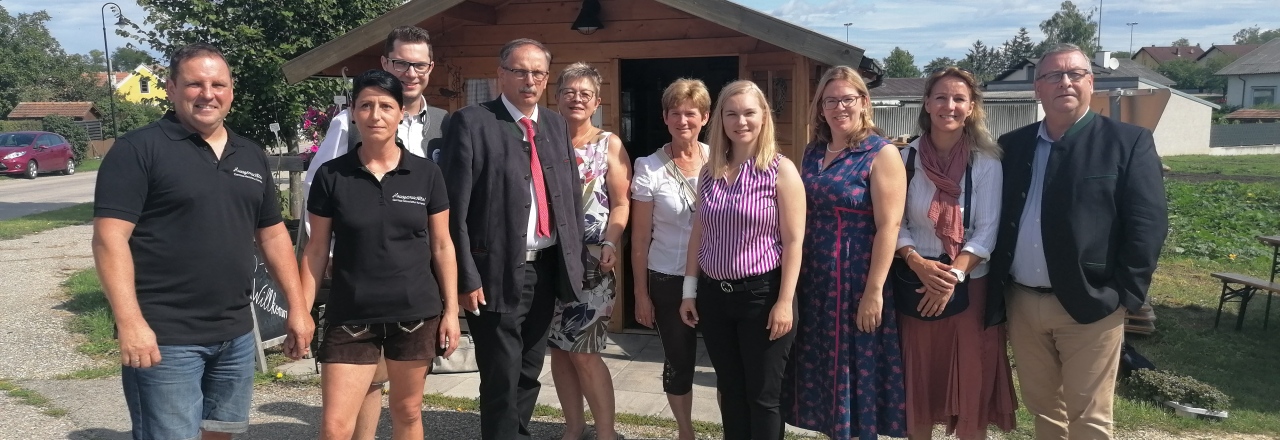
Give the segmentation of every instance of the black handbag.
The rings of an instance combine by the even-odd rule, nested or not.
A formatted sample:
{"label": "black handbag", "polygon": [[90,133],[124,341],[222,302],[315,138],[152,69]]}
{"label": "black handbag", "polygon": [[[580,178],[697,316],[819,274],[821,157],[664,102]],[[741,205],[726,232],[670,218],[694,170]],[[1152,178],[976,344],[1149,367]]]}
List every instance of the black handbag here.
{"label": "black handbag", "polygon": [[[918,276],[908,265],[905,259],[895,257],[890,269],[890,281],[895,298],[895,304],[899,313],[912,318],[927,321],[940,320],[963,312],[969,305],[968,279],[956,285],[949,301],[942,313],[936,316],[922,316],[916,308],[928,293],[920,293],[916,291],[924,286]],[[965,177],[965,196],[963,214],[963,224],[965,231],[969,231],[971,214],[972,184],[971,166],[966,166]],[[906,162],[908,187],[915,172],[915,148],[910,148]],[[927,259],[951,264],[951,258],[945,253],[937,257],[921,256]]]}

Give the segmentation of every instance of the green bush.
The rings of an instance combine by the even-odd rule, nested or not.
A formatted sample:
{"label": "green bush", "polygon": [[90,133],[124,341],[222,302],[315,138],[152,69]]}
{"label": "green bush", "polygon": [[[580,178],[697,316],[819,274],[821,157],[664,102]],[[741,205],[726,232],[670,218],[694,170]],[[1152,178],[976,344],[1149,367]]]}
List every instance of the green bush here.
{"label": "green bush", "polygon": [[1193,183],[1169,180],[1166,185],[1169,208],[1169,235],[1164,247],[1164,254],[1224,261],[1239,259],[1250,260],[1264,256],[1268,261],[1272,250],[1255,240],[1257,235],[1272,235],[1280,230],[1280,202],[1280,186],[1267,182],[1249,184],[1232,181],[1220,181]]}
{"label": "green bush", "polygon": [[89,146],[89,136],[87,131],[81,126],[75,124],[71,118],[59,115],[48,115],[43,120],[43,130],[59,134],[66,138],[71,145],[73,150],[73,158],[77,164],[81,162],[86,158]]}
{"label": "green bush", "polygon": [[1230,408],[1230,397],[1216,388],[1188,376],[1183,376],[1166,370],[1137,370],[1125,381],[1126,389],[1134,398],[1146,400],[1162,406],[1165,401],[1173,401],[1183,405],[1217,411],[1224,411]]}
{"label": "green bush", "polygon": [[5,120],[0,122],[0,133],[22,131],[39,131],[43,130],[43,126],[40,121],[28,120]]}

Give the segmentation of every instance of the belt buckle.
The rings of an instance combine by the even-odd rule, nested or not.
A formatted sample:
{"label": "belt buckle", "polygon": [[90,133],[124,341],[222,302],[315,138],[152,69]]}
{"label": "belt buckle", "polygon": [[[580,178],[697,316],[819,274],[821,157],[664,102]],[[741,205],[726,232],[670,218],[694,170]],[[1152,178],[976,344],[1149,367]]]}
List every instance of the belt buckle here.
{"label": "belt buckle", "polygon": [[721,281],[719,285],[720,289],[724,292],[726,293],[730,293],[734,290],[733,289],[732,285],[727,281]]}
{"label": "belt buckle", "polygon": [[540,250],[526,250],[526,262],[532,262],[537,260]]}

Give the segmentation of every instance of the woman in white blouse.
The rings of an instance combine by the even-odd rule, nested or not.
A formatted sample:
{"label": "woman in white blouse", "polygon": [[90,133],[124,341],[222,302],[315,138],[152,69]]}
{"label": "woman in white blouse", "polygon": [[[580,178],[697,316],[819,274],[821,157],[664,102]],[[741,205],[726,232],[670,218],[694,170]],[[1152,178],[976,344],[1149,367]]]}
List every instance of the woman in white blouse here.
{"label": "woman in white blouse", "polygon": [[983,323],[986,296],[987,261],[995,244],[1001,205],[1002,172],[999,148],[988,133],[977,80],[970,73],[951,66],[932,74],[927,81],[919,121],[922,135],[901,152],[908,169],[908,187],[904,226],[900,229],[897,254],[910,270],[897,263],[890,279],[895,283],[917,279],[922,283],[917,295],[897,295],[906,382],[908,433],[910,439],[929,439],[935,424],[943,424],[947,432],[963,440],[986,438],[988,423],[1006,432],[1013,429],[1015,402],[1003,326],[986,328]]}
{"label": "woman in white blouse", "polygon": [[663,387],[678,425],[680,440],[695,439],[691,417],[692,405],[692,385],[696,355],[696,330],[684,324],[679,317],[687,247],[692,225],[693,210],[696,205],[698,177],[707,159],[708,146],[698,141],[700,131],[708,121],[711,102],[710,94],[702,80],[680,78],[667,87],[662,96],[663,118],[673,139],[653,154],[636,160],[631,190],[632,258],[634,278],[635,318],[638,323],[658,330],[666,356],[663,374]]}

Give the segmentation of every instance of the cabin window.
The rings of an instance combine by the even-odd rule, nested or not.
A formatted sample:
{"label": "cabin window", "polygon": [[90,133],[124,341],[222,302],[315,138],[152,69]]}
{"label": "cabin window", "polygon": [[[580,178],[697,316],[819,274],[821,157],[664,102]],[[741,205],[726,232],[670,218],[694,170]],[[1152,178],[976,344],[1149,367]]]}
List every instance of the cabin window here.
{"label": "cabin window", "polygon": [[140,94],[150,94],[151,92],[150,82],[150,78],[146,77],[142,77],[140,80]]}
{"label": "cabin window", "polygon": [[496,78],[474,78],[465,80],[465,92],[466,100],[465,105],[473,105],[478,104],[496,99],[499,93]]}

